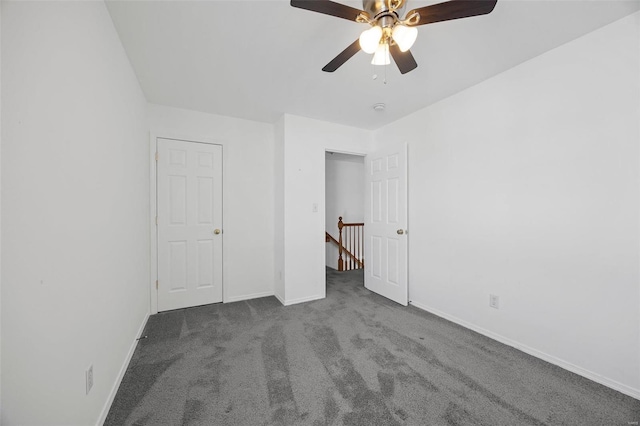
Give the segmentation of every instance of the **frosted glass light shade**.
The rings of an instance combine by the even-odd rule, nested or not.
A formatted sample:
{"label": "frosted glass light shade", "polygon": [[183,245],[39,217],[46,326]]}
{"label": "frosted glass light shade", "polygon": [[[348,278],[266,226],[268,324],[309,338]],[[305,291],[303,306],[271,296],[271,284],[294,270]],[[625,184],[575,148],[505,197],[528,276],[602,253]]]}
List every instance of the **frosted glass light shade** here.
{"label": "frosted glass light shade", "polygon": [[382,36],[382,28],[376,25],[367,30],[363,31],[359,39],[361,49],[366,53],[370,54],[375,52],[379,44],[380,40]]}
{"label": "frosted glass light shade", "polygon": [[405,52],[410,49],[413,45],[417,37],[418,32],[417,28],[413,27],[409,27],[404,25],[398,24],[393,28],[392,35],[393,39],[396,43],[401,51],[401,52]]}
{"label": "frosted glass light shade", "polygon": [[378,47],[375,52],[371,63],[374,65],[386,65],[390,64],[389,47],[387,43],[380,43]]}

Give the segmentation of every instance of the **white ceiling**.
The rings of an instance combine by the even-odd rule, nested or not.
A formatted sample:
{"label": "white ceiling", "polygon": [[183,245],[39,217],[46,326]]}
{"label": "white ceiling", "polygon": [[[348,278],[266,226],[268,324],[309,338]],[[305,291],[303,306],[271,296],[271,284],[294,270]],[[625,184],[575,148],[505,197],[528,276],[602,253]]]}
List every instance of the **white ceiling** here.
{"label": "white ceiling", "polygon": [[[385,67],[375,67],[378,78],[373,80],[374,68],[370,63],[370,55],[360,52],[334,73],[321,72],[321,68],[357,38],[366,25],[291,7],[288,1],[281,0],[175,1],[108,1],[107,6],[148,101],[159,104],[271,123],[287,113],[369,129],[375,129],[487,79],[514,66],[640,9],[640,0],[569,0],[499,0],[493,12],[488,15],[420,26],[418,39],[412,49],[419,68],[402,76],[393,63],[386,68],[386,85],[384,81]],[[408,0],[407,10],[438,2],[430,0]],[[385,112],[375,112],[371,106],[380,102],[387,104]],[[361,8],[360,1],[341,1],[353,7]]]}

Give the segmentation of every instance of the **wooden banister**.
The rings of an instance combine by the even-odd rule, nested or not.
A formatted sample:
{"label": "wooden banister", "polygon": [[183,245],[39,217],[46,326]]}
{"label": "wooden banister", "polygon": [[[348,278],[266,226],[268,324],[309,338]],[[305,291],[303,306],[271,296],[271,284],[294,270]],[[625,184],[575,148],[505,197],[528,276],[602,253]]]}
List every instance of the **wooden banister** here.
{"label": "wooden banister", "polygon": [[[339,217],[338,225],[339,233],[338,248],[339,246],[338,271],[356,269],[360,269],[364,267],[364,259],[363,252],[364,246],[363,242],[364,236],[364,223],[344,223],[342,217]],[[343,258],[343,252],[348,254],[346,261]]]}
{"label": "wooden banister", "polygon": [[[342,251],[354,262],[358,264],[359,268],[351,268],[354,269],[360,269],[364,267],[363,261],[357,258],[357,256],[352,253],[343,246],[342,247]],[[337,240],[331,235],[327,232],[325,232],[325,242],[331,242],[335,244],[339,247],[339,252],[340,250],[340,244],[338,240]],[[345,270],[343,269],[338,269],[341,270]]]}
{"label": "wooden banister", "polygon": [[338,239],[337,241],[332,235],[331,235],[327,232],[325,232],[326,236],[325,237],[325,241],[328,242],[333,242],[337,245],[339,245]]}

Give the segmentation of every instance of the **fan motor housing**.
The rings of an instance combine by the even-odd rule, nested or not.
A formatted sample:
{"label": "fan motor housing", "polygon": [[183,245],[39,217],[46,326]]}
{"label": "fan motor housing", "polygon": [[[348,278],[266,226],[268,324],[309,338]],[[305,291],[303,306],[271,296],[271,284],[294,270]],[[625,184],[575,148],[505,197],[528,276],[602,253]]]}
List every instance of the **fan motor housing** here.
{"label": "fan motor housing", "polygon": [[391,16],[395,15],[395,19],[402,15],[404,11],[406,2],[402,2],[401,6],[393,12],[391,12],[389,7],[388,0],[363,0],[363,10],[366,11],[373,20],[377,20],[385,16]]}

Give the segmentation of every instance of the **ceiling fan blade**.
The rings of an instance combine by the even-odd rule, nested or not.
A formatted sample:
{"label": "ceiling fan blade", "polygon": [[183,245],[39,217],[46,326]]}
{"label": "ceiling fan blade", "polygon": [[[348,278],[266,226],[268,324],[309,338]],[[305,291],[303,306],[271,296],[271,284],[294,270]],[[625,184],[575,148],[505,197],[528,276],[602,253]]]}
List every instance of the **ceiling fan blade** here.
{"label": "ceiling fan blade", "polygon": [[328,0],[291,0],[290,4],[294,7],[312,11],[328,15],[346,19],[354,22],[360,14],[365,12],[358,9]]}
{"label": "ceiling fan blade", "polygon": [[389,51],[399,69],[402,75],[411,71],[417,67],[417,64],[413,56],[409,50],[402,52],[396,44],[392,44],[394,45],[389,46]]}
{"label": "ceiling fan blade", "polygon": [[357,40],[350,45],[338,55],[324,67],[323,66],[322,71],[329,72],[333,72],[336,70],[359,51],[360,47],[359,40]]}
{"label": "ceiling fan blade", "polygon": [[414,12],[420,13],[420,20],[416,25],[423,25],[438,22],[463,18],[487,14],[493,10],[498,0],[452,0],[450,1],[436,4],[412,10],[406,15],[409,16]]}

